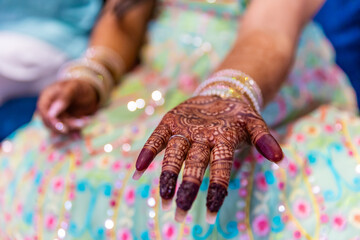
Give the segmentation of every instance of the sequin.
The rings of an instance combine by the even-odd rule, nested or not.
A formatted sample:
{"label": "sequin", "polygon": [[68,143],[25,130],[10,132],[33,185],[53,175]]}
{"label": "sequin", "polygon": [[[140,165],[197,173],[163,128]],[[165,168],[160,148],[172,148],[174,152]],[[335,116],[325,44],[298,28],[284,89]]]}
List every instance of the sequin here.
{"label": "sequin", "polygon": [[148,115],[153,115],[154,113],[154,107],[152,106],[147,106],[145,109],[145,113]]}
{"label": "sequin", "polygon": [[104,151],[108,153],[112,152],[113,150],[113,146],[110,144],[106,144],[104,147]]}
{"label": "sequin", "polygon": [[151,199],[150,197],[147,201],[147,203],[150,207],[154,207],[156,203],[155,199],[151,197]]}
{"label": "sequin", "polygon": [[356,173],[360,174],[360,164],[358,164],[355,169]]}
{"label": "sequin", "polygon": [[155,101],[159,101],[162,97],[162,93],[158,90],[156,90],[152,92],[152,99]]}
{"label": "sequin", "polygon": [[72,205],[71,201],[66,201],[64,205],[65,209],[69,211],[72,207]]}
{"label": "sequin", "polygon": [[104,224],[106,229],[112,229],[114,227],[114,223],[111,219],[107,219],[105,222],[105,224]]}
{"label": "sequin", "polygon": [[156,214],[155,211],[151,210],[149,212],[149,216],[150,218],[154,218]]}
{"label": "sequin", "polygon": [[128,102],[127,106],[128,110],[132,112],[136,110],[137,109],[137,105],[135,101],[131,101],[129,102]]}
{"label": "sequin", "polygon": [[65,238],[66,234],[66,231],[64,229],[60,228],[58,231],[58,237],[61,239]]}
{"label": "sequin", "polygon": [[129,152],[131,149],[131,145],[128,143],[126,143],[122,145],[122,148],[124,152]]}
{"label": "sequin", "polygon": [[278,211],[282,213],[283,212],[285,211],[285,206],[284,205],[280,205],[278,208]]}
{"label": "sequin", "polygon": [[137,99],[136,102],[136,107],[139,109],[141,109],[145,107],[145,103],[144,99]]}

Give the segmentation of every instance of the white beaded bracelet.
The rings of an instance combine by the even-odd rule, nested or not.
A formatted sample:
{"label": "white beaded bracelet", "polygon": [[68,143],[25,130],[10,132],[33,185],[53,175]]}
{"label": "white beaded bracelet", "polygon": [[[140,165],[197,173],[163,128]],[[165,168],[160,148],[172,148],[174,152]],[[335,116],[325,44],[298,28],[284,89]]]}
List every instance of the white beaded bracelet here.
{"label": "white beaded bracelet", "polygon": [[88,69],[84,68],[85,69],[75,69],[66,73],[63,74],[61,79],[59,80],[64,81],[75,80],[87,82],[88,83],[94,87],[99,95],[100,103],[99,101],[100,106],[105,104],[109,94],[104,84],[103,79],[102,77],[96,74],[92,71]]}
{"label": "white beaded bracelet", "polygon": [[[254,80],[246,74],[239,71],[230,69],[226,69],[218,72],[204,82],[200,84],[193,94],[196,96],[198,95],[203,96],[217,95],[225,98],[234,96],[234,92],[230,86],[233,86],[235,91],[241,95],[245,95],[250,101],[256,111],[256,112],[260,114],[262,103],[262,96],[261,91]],[[228,85],[227,88],[223,86],[220,85]]]}
{"label": "white beaded bracelet", "polygon": [[98,59],[99,61],[104,63],[109,69],[111,71],[114,73],[113,79],[115,80],[115,83],[118,83],[122,74],[124,73],[125,69],[125,65],[124,61],[121,56],[111,49],[103,46],[94,46],[87,49],[84,56],[89,59]]}
{"label": "white beaded bracelet", "polygon": [[[79,67],[80,68],[88,69],[94,73],[94,77],[95,75],[98,83],[100,79],[102,85],[100,88],[99,84],[94,85],[99,92],[100,100],[101,105],[105,104],[110,94],[110,92],[113,87],[113,80],[112,76],[109,72],[104,66],[99,63],[95,62],[95,61],[84,58],[85,59],[80,59],[69,62],[62,66],[58,73],[57,79],[62,80],[70,80],[69,77],[73,71],[77,71]],[[86,75],[83,76],[87,78],[86,79],[91,81],[93,84],[95,77],[90,78]],[[106,93],[102,94],[103,88]],[[81,76],[76,79],[80,80]]]}
{"label": "white beaded bracelet", "polygon": [[[228,77],[218,76],[219,77],[214,77],[209,79],[202,83],[194,93],[194,95],[206,96],[210,95],[208,92],[204,93],[202,92],[207,88],[205,87],[212,84],[221,83],[227,83],[236,87],[236,89],[240,91],[242,93],[240,94],[245,94],[253,105],[256,111],[260,114],[260,107],[258,102],[251,90],[246,86],[242,83],[232,78]],[[221,96],[218,94],[210,94],[211,95],[217,95]]]}
{"label": "white beaded bracelet", "polygon": [[262,94],[260,89],[254,80],[248,75],[238,70],[232,69],[225,69],[217,72],[213,75],[214,77],[217,76],[221,76],[236,77],[234,78],[240,77],[246,80],[245,83],[247,83],[249,87],[251,87],[255,94],[257,99],[260,106],[263,106],[263,99]]}

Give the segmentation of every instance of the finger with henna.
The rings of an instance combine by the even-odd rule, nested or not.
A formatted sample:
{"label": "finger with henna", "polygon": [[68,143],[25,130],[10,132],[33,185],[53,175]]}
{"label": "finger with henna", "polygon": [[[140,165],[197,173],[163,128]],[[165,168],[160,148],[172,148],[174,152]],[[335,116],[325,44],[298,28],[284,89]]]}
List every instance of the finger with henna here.
{"label": "finger with henna", "polygon": [[138,180],[151,163],[157,154],[161,152],[166,146],[171,135],[171,132],[168,127],[164,124],[160,123],[156,129],[154,131],[145,144],[140,153],[136,162],[136,170],[134,174],[133,173],[133,178],[134,180]]}
{"label": "finger with henna", "polygon": [[177,179],[183,163],[185,159],[190,146],[190,142],[182,137],[174,136],[169,141],[165,153],[162,165],[162,172],[160,178],[160,195],[162,199],[162,206],[163,210],[168,210],[171,206],[172,199],[175,193]]}
{"label": "finger with henna", "polygon": [[194,142],[191,147],[189,151],[188,155],[185,161],[185,165],[183,177],[183,180],[178,190],[176,202],[177,206],[175,217],[176,222],[183,222],[188,210],[191,208],[192,204],[195,199],[202,181],[204,173],[208,164],[210,156],[210,148],[207,144],[198,142]]}
{"label": "finger with henna", "polygon": [[233,164],[234,148],[224,143],[219,143],[213,148],[211,153],[210,168],[210,182],[207,197],[207,204],[206,202],[207,209],[206,221],[213,225],[216,219],[217,213],[222,205],[224,200],[227,195],[227,189],[229,184],[232,165]]}

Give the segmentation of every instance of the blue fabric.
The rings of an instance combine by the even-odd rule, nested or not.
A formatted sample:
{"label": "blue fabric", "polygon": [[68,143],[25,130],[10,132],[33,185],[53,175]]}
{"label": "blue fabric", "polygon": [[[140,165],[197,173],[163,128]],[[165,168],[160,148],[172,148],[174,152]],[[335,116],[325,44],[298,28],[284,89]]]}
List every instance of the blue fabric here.
{"label": "blue fabric", "polygon": [[89,34],[96,20],[102,6],[103,0],[15,0],[0,0],[0,31],[9,31],[34,37],[44,41],[64,52],[71,58],[76,58],[84,51],[87,45]]}
{"label": "blue fabric", "polygon": [[31,119],[36,107],[37,97],[25,97],[23,98],[19,98],[8,101],[0,107],[0,141],[2,140],[18,128],[31,120]]}
{"label": "blue fabric", "polygon": [[336,54],[336,62],[346,73],[349,77],[352,84],[356,91],[358,98],[358,105],[360,106],[360,0],[327,0],[325,4],[315,18],[315,20],[322,25],[325,33],[335,48]]}

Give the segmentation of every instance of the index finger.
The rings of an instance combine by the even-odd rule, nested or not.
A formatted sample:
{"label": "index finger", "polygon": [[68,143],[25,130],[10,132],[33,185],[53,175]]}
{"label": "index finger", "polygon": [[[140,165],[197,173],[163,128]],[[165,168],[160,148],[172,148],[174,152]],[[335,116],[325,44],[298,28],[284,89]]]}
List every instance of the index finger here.
{"label": "index finger", "polygon": [[138,180],[151,163],[157,154],[161,152],[166,146],[171,136],[171,132],[169,128],[165,124],[161,123],[160,123],[157,128],[156,128],[148,139],[141,151],[136,162],[136,170],[134,174],[133,173],[133,178],[134,180]]}

